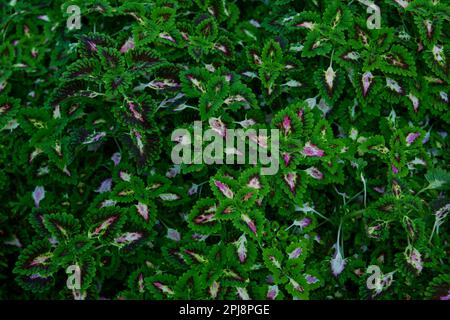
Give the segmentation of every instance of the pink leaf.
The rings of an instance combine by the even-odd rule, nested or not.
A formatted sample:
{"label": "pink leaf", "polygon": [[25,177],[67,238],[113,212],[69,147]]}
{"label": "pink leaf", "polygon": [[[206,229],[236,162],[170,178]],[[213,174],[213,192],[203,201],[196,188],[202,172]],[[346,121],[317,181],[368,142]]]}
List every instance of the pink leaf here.
{"label": "pink leaf", "polygon": [[310,142],[307,142],[304,147],[302,152],[305,156],[316,157],[323,157],[324,155],[324,151],[315,145]]}
{"label": "pink leaf", "polygon": [[218,187],[220,191],[221,191],[223,195],[230,199],[234,197],[234,194],[230,188],[225,184],[217,180],[214,182],[216,187]]}
{"label": "pink leaf", "polygon": [[35,207],[39,207],[39,203],[45,198],[45,190],[43,186],[36,186],[36,187],[32,194],[32,197],[34,200]]}

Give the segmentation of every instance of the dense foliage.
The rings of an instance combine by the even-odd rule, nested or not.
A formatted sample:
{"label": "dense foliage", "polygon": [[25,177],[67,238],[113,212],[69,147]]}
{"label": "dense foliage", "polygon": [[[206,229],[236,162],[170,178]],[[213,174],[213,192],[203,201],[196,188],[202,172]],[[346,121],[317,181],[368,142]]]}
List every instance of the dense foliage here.
{"label": "dense foliage", "polygon": [[[0,299],[126,298],[140,299],[450,299],[449,196],[448,150],[450,42],[448,2],[436,0],[376,0],[381,10],[381,29],[368,29],[366,5],[354,0],[261,1],[193,0],[76,0],[1,1],[0,7]],[[282,160],[278,174],[264,177],[254,165],[174,165],[169,157],[174,146],[170,133],[177,128],[192,130],[194,120],[202,120],[207,128],[210,118],[226,128],[280,128]],[[81,289],[69,289],[66,284],[70,265],[81,269]],[[81,28],[68,29],[68,5],[80,6]],[[380,267],[379,282],[370,277],[369,266]]]}

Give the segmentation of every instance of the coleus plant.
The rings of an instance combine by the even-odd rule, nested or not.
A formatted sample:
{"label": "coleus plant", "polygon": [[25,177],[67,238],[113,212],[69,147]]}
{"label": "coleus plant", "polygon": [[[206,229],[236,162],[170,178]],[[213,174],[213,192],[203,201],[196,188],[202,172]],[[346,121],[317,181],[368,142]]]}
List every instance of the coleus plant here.
{"label": "coleus plant", "polygon": [[[163,0],[145,1],[99,0],[76,1],[13,2],[1,3],[0,77],[0,298],[90,299],[450,299],[448,214],[449,208],[448,138],[449,110],[449,5],[439,0],[378,1],[381,11],[381,29],[368,29],[366,7],[357,1],[288,1]],[[224,137],[229,129],[278,129],[280,133],[280,166],[276,175],[262,176],[259,165],[172,164],[171,149],[187,137],[172,141],[171,133],[180,127],[194,133],[194,120]],[[67,29],[68,6],[80,7],[81,29]],[[69,270],[79,270],[79,287],[68,286]],[[368,286],[371,267],[381,270],[375,287]],[[252,143],[263,143],[256,137]]]}

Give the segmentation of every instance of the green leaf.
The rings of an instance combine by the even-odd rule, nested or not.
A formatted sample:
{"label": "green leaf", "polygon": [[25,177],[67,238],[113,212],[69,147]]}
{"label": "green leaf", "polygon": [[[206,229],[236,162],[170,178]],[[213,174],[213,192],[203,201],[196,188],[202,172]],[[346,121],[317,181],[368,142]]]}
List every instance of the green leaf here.
{"label": "green leaf", "polygon": [[399,75],[415,77],[416,75],[416,69],[414,60],[411,54],[402,46],[394,45],[388,52],[384,54],[379,57],[378,68],[387,73],[391,73]]}
{"label": "green leaf", "polygon": [[273,69],[277,70],[281,67],[282,59],[283,59],[281,47],[280,47],[279,43],[273,40],[268,40],[265,44],[263,48],[261,57],[264,68]]}
{"label": "green leaf", "polygon": [[192,269],[183,274],[177,281],[175,287],[175,299],[196,300],[203,298],[201,277],[200,279],[199,271],[195,269]]}
{"label": "green leaf", "polygon": [[339,69],[335,70],[330,66],[325,70],[317,70],[314,74],[314,80],[322,96],[328,103],[332,104],[336,102],[342,93],[345,86],[345,78],[343,70]]}
{"label": "green leaf", "polygon": [[116,237],[126,220],[126,217],[123,211],[123,209],[111,207],[107,207],[90,214],[88,218],[89,224],[89,229],[88,236],[91,238],[97,238],[102,239],[105,241],[113,240],[115,236]]}
{"label": "green leaf", "polygon": [[88,80],[96,77],[96,76],[100,70],[99,65],[97,60],[92,58],[84,58],[77,61],[70,65],[64,73],[63,77],[69,80],[78,79],[84,79]]}
{"label": "green leaf", "polygon": [[427,188],[428,189],[448,190],[450,186],[450,173],[449,173],[445,170],[438,168],[428,171],[425,177],[429,184]]}
{"label": "green leaf", "polygon": [[71,235],[76,234],[80,231],[80,224],[78,220],[70,214],[64,213],[55,213],[53,214],[45,214],[43,217],[43,222],[48,231],[55,237],[60,241],[68,239]]}
{"label": "green leaf", "polygon": [[450,74],[450,46],[445,44],[440,44],[436,43],[426,50],[424,54],[426,63],[429,67],[435,74],[448,82]]}
{"label": "green leaf", "polygon": [[216,39],[218,32],[218,28],[215,19],[211,18],[207,18],[200,22],[196,27],[196,33],[208,41],[213,41]]}
{"label": "green leaf", "polygon": [[351,12],[346,5],[342,4],[340,0],[331,0],[329,2],[323,16],[323,23],[329,25],[333,29],[345,29],[350,27],[352,23],[352,16]]}
{"label": "green leaf", "polygon": [[[46,278],[51,275],[56,271],[57,266],[53,259],[53,254],[51,246],[48,240],[40,240],[35,242],[22,251],[16,263],[15,267],[13,271],[18,274],[26,276],[30,276],[37,275]],[[42,279],[43,282],[46,279]]]}
{"label": "green leaf", "polygon": [[426,17],[419,15],[414,15],[414,21],[420,34],[422,40],[426,45],[430,47],[434,44],[439,40],[441,36],[442,26],[442,20],[435,16],[431,17]]}
{"label": "green leaf", "polygon": [[316,31],[310,31],[307,36],[302,52],[302,57],[307,58],[311,58],[320,55],[324,56],[332,50],[332,46],[327,39],[321,36],[320,32]]}
{"label": "green leaf", "polygon": [[265,266],[269,269],[270,272],[276,276],[280,276],[283,270],[283,255],[281,251],[279,249],[275,248],[266,248],[268,249],[263,249],[263,258]]}
{"label": "green leaf", "polygon": [[239,216],[232,221],[234,226],[254,239],[259,239],[262,237],[264,225],[264,216],[261,211],[253,209],[251,211],[245,212],[239,212]]}
{"label": "green leaf", "polygon": [[209,75],[206,70],[202,68],[197,67],[181,72],[180,77],[182,85],[183,91],[188,97],[198,97],[205,93],[207,88],[207,82],[209,78]]}
{"label": "green leaf", "polygon": [[40,293],[44,292],[49,291],[53,288],[55,283],[55,279],[51,276],[43,276],[39,274],[34,274],[30,275],[20,275],[15,279],[18,283],[23,289],[28,290],[34,293]]}
{"label": "green leaf", "polygon": [[196,231],[202,234],[213,234],[217,232],[221,229],[221,226],[217,219],[216,214],[216,204],[214,199],[209,198],[205,198],[198,201],[193,208],[188,216],[188,220],[190,228],[194,231]]}

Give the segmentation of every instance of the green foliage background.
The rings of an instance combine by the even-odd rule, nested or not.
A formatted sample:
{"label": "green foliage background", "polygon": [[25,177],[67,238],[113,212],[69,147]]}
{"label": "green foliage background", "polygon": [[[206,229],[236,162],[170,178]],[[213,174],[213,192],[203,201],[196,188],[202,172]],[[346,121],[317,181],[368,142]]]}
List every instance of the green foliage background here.
{"label": "green foliage background", "polygon": [[[449,82],[449,6],[444,0],[377,0],[381,12],[381,29],[368,30],[366,7],[358,1],[227,1],[223,0],[145,1],[83,0],[75,1],[1,1],[0,7],[0,299],[247,299],[448,299],[450,295],[448,166]],[[282,164],[276,176],[262,176],[253,165],[173,165],[170,159],[172,130],[179,128],[191,130],[194,120],[218,119],[226,128],[280,128]],[[81,269],[81,289],[68,290],[66,269],[72,265]],[[81,8],[81,29],[69,30],[66,25],[70,4]],[[369,265],[377,265],[382,273],[378,291],[367,287]]]}

